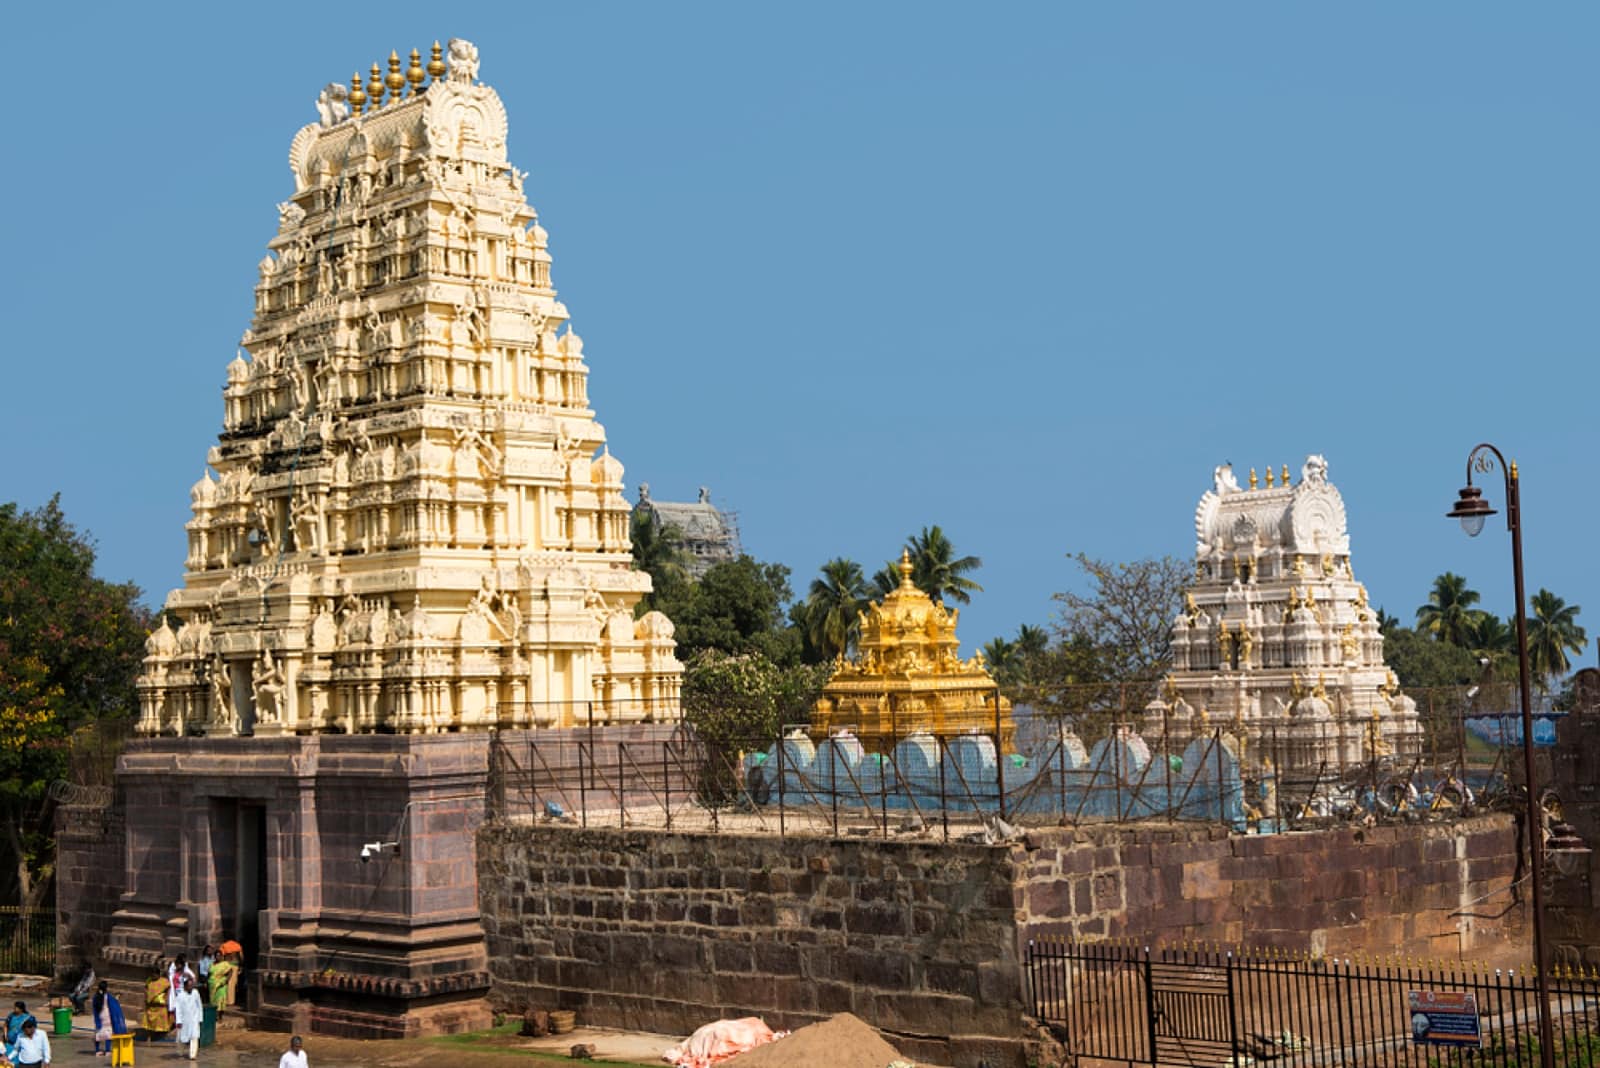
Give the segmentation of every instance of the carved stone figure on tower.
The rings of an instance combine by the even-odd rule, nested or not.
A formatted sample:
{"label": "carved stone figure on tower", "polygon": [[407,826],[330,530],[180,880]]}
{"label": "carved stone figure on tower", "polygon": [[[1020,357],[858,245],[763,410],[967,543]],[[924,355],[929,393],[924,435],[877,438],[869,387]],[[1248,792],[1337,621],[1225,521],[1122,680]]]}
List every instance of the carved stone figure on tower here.
{"label": "carved stone figure on tower", "polygon": [[[1214,468],[1212,487],[1202,495],[1195,511],[1196,579],[1184,596],[1184,610],[1173,622],[1171,687],[1177,695],[1162,702],[1174,743],[1182,744],[1205,730],[1195,717],[1177,708],[1231,707],[1241,715],[1240,738],[1247,752],[1263,753],[1262,740],[1269,737],[1284,755],[1278,771],[1298,773],[1364,760],[1366,727],[1353,710],[1379,707],[1384,738],[1402,755],[1414,754],[1421,741],[1414,702],[1398,693],[1382,658],[1382,636],[1368,620],[1366,590],[1353,576],[1344,505],[1338,490],[1327,480],[1328,464],[1321,455],[1306,457],[1300,482],[1240,487],[1228,463]],[[1318,678],[1315,691],[1307,693],[1302,677]],[[1219,671],[1231,672],[1227,686],[1219,686]]]}
{"label": "carved stone figure on tower", "polygon": [[[251,663],[249,680],[262,714],[234,725],[259,734],[323,731],[415,732],[588,723],[677,721],[681,678],[669,621],[658,615],[631,619],[650,579],[632,567],[621,464],[605,450],[606,433],[589,401],[584,349],[551,285],[549,239],[523,195],[526,175],[507,157],[507,115],[496,90],[478,83],[478,49],[459,38],[427,69],[432,80],[358,101],[341,82],[323,87],[315,120],[295,134],[288,154],[293,181],[257,272],[255,312],[238,358],[228,362],[220,434],[209,450],[218,481],[192,496],[184,584],[166,600],[175,625],[216,619],[218,649],[271,650],[288,664]],[[209,655],[183,650],[150,660],[139,684],[142,734],[188,734],[221,707]],[[404,671],[386,661],[421,628],[432,635],[427,655],[407,651]]]}

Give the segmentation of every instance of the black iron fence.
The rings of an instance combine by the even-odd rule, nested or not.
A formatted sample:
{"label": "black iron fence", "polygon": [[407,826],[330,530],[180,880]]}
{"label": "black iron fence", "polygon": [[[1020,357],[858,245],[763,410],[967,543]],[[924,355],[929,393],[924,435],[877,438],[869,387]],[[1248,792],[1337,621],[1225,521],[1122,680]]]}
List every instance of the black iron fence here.
{"label": "black iron fence", "polygon": [[[1125,943],[1078,943],[1045,939],[1028,942],[1025,963],[1033,1011],[1077,1061],[1241,1067],[1256,1061],[1287,1065],[1376,1065],[1415,1068],[1470,1064],[1525,1068],[1539,1063],[1537,985],[1533,974],[1478,965],[1398,959],[1361,961],[1326,959],[1268,949],[1179,948],[1154,950]],[[1560,967],[1549,978],[1556,1063],[1571,1068],[1593,1068],[1600,1053],[1595,1011],[1600,1007],[1600,974]]]}
{"label": "black iron fence", "polygon": [[11,907],[0,907],[0,973],[14,973],[32,975],[53,975],[55,970],[56,915],[53,909]]}

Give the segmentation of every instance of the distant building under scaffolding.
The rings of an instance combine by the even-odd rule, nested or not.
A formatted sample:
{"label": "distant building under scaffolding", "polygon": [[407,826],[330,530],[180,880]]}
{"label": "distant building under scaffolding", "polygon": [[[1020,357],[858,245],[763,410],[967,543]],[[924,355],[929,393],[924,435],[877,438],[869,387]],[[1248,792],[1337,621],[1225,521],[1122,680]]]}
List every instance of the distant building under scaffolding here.
{"label": "distant building under scaffolding", "polygon": [[692,578],[699,579],[714,565],[738,559],[742,553],[736,512],[720,510],[711,503],[709,488],[700,487],[697,502],[658,501],[650,497],[648,483],[640,483],[638,491],[637,512],[652,519],[658,529],[670,526],[677,529],[689,558],[687,569]]}

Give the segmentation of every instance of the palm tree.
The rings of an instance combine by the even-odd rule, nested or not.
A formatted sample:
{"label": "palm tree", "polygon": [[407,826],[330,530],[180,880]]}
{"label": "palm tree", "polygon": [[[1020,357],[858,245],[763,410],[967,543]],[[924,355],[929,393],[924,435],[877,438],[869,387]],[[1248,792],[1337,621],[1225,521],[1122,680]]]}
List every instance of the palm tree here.
{"label": "palm tree", "polygon": [[889,561],[872,576],[869,586],[869,595],[872,600],[882,602],[900,583],[900,575],[897,561]]}
{"label": "palm tree", "polygon": [[635,510],[630,525],[630,538],[635,569],[648,573],[652,579],[652,593],[641,602],[641,606],[654,607],[654,597],[671,585],[686,579],[689,559],[679,528],[670,524],[658,524],[650,513]]}
{"label": "palm tree", "polygon": [[839,556],[822,565],[819,576],[811,581],[804,609],[805,626],[810,644],[826,661],[849,652],[859,635],[859,617],[869,595],[860,564]]}
{"label": "palm tree", "polygon": [[974,556],[955,557],[953,546],[940,527],[934,525],[911,537],[907,545],[913,565],[913,581],[931,598],[943,604],[946,598],[964,604],[970,603],[970,592],[982,592],[982,586],[965,575],[981,567],[981,560]]}
{"label": "palm tree", "polygon": [[1388,614],[1380,605],[1376,612],[1376,621],[1381,634],[1387,636],[1392,632],[1400,629],[1401,625],[1398,618]]}
{"label": "palm tree", "polygon": [[1503,619],[1492,613],[1480,612],[1474,614],[1470,629],[1468,647],[1475,656],[1482,660],[1487,660],[1498,676],[1503,674],[1505,668],[1510,665],[1516,653],[1514,628]]}
{"label": "palm tree", "polygon": [[1021,624],[1014,643],[1018,653],[1025,658],[1035,657],[1046,652],[1048,645],[1048,635],[1042,627],[1026,624]]}
{"label": "palm tree", "polygon": [[1008,684],[1017,658],[1018,649],[1016,644],[1002,637],[996,637],[980,648],[991,675],[1001,684]]}
{"label": "palm tree", "polygon": [[1470,607],[1480,600],[1478,592],[1470,589],[1464,577],[1447,572],[1436,578],[1428,602],[1417,609],[1416,616],[1419,631],[1433,634],[1437,640],[1464,647],[1470,647],[1470,636],[1474,613]]}
{"label": "palm tree", "polygon": [[1530,667],[1542,690],[1546,689],[1551,681],[1566,674],[1572,667],[1567,653],[1581,654],[1585,650],[1587,641],[1585,629],[1577,625],[1576,618],[1581,606],[1565,604],[1564,600],[1542,587],[1530,600],[1534,618],[1529,621],[1527,639]]}

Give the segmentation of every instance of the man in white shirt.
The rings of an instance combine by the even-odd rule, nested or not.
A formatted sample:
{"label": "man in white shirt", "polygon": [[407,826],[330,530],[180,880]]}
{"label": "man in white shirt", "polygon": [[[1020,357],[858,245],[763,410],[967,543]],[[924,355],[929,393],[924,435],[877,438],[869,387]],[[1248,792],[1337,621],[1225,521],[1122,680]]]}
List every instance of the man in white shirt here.
{"label": "man in white shirt", "polygon": [[188,1059],[195,1060],[197,1055],[199,1033],[203,1015],[203,1006],[198,992],[195,988],[193,977],[185,977],[183,991],[173,999],[173,1011],[176,1022],[179,1028],[178,1042],[188,1044]]}
{"label": "man in white shirt", "polygon": [[303,1045],[301,1037],[297,1035],[291,1038],[289,1050],[280,1056],[279,1068],[308,1068],[307,1056],[303,1049]]}
{"label": "man in white shirt", "polygon": [[19,1066],[46,1066],[51,1064],[51,1049],[47,1036],[38,1028],[35,1020],[30,1016],[23,1024],[12,1055],[13,1062]]}

